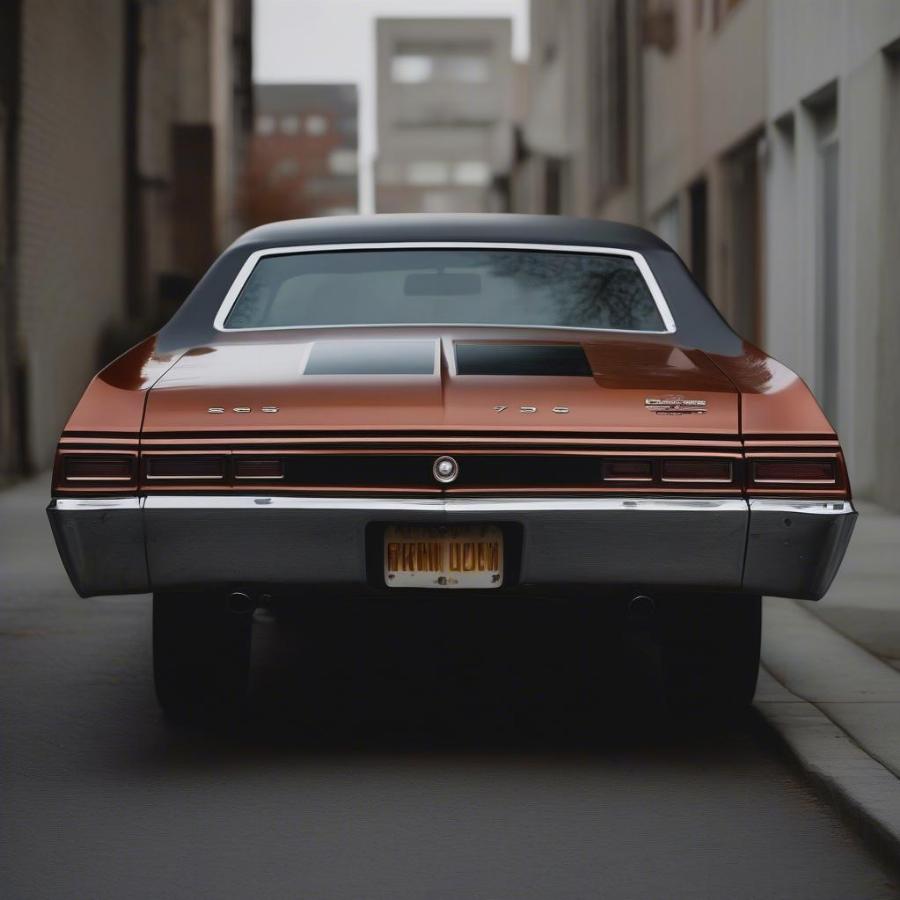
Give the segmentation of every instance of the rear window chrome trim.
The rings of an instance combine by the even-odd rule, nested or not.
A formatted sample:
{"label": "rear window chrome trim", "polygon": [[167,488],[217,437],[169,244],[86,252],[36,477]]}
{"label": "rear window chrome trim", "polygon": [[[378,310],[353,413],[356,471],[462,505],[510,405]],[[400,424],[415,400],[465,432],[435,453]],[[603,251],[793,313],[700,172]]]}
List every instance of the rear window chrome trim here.
{"label": "rear window chrome trim", "polygon": [[[536,330],[554,330],[657,335],[675,333],[677,329],[670,309],[648,263],[641,252],[629,249],[579,245],[519,243],[452,241],[423,241],[310,245],[264,248],[250,254],[230,286],[214,319],[214,328],[221,333],[235,333],[298,330],[317,330],[337,328],[394,327],[444,327],[517,328]],[[233,328],[226,327],[225,322],[247,281],[262,257],[359,250],[419,249],[461,249],[525,250],[620,256],[630,258],[638,268],[650,292],[665,327],[661,330],[620,329],[545,325],[515,325],[507,323],[356,323],[352,324],[264,326]]]}

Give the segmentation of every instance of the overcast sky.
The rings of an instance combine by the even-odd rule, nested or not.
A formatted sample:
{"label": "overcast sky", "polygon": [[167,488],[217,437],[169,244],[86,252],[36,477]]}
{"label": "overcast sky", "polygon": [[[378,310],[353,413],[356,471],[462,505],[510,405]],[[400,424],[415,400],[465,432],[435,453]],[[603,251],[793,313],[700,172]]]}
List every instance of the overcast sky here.
{"label": "overcast sky", "polygon": [[527,0],[254,0],[254,80],[261,83],[333,82],[358,84],[360,103],[360,183],[362,212],[372,211],[371,163],[376,147],[375,122],[375,94],[374,23],[376,18],[386,16],[437,17],[461,17],[476,16],[511,17],[513,24],[513,52],[516,59],[525,60],[528,51]]}

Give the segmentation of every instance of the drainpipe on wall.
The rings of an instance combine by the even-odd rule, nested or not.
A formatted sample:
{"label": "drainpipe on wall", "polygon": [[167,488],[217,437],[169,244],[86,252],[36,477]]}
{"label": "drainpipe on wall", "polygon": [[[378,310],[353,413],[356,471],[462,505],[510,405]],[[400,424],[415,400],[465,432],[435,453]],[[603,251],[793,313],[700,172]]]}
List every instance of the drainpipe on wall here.
{"label": "drainpipe on wall", "polygon": [[22,7],[21,0],[8,0],[0,5],[0,177],[2,181],[0,188],[0,243],[0,345],[0,435],[7,435],[7,439],[0,441],[0,475],[12,476],[27,473],[30,459],[28,440],[26,355],[20,343],[17,300],[17,244],[20,101],[21,97],[21,49]]}

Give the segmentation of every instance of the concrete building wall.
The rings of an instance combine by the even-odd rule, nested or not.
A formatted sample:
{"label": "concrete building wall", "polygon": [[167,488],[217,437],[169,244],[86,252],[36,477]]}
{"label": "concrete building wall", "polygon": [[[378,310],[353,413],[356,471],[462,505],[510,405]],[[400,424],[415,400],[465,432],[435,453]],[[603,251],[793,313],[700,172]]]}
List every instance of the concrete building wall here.
{"label": "concrete building wall", "polygon": [[209,8],[208,36],[210,45],[208,78],[210,95],[208,118],[214,130],[214,240],[217,247],[227,246],[243,231],[243,224],[240,217],[237,192],[252,125],[252,90],[249,61],[249,45],[251,34],[252,3],[248,0],[213,0]]}
{"label": "concrete building wall", "polygon": [[177,3],[142,3],[140,17],[139,97],[138,152],[142,237],[146,247],[140,287],[143,308],[152,310],[159,301],[159,279],[174,275],[188,281],[201,273],[183,270],[184,262],[179,256],[173,211],[177,181],[173,126],[209,127],[211,137],[210,170],[209,252],[228,244],[242,229],[236,192],[245,151],[244,126],[241,91],[246,91],[249,104],[250,83],[243,84],[239,68],[242,42],[250,40],[243,18],[249,14],[246,0],[183,0]]}
{"label": "concrete building wall", "polygon": [[23,405],[20,390],[23,375],[20,351],[15,271],[17,234],[17,220],[19,125],[21,30],[21,0],[10,0],[0,6],[0,483],[9,473],[20,469],[27,452],[26,437],[20,424]]}
{"label": "concrete building wall", "polygon": [[[674,14],[674,40],[669,48],[651,45],[643,53],[644,215],[652,226],[671,235],[690,265],[705,269],[705,287],[739,332],[755,340],[806,378],[842,437],[857,492],[897,507],[900,499],[893,462],[900,449],[890,410],[900,410],[898,379],[892,376],[895,354],[882,337],[896,322],[886,260],[898,256],[885,243],[895,228],[896,214],[889,198],[900,164],[895,138],[895,48],[900,35],[900,6],[889,0],[740,0],[717,19],[710,16],[716,4],[677,2],[650,4],[649,9]],[[698,248],[692,186],[703,184],[706,210],[705,247]],[[754,272],[761,283],[746,288]]]}
{"label": "concrete building wall", "polygon": [[597,65],[610,51],[603,38],[618,4],[604,0],[533,0],[528,113],[524,133],[526,152],[516,168],[513,195],[519,209],[630,218],[630,210],[677,248],[714,301],[736,329],[799,372],[808,381],[842,437],[857,493],[900,509],[900,352],[900,303],[896,286],[900,281],[900,4],[891,0],[653,0],[628,5],[640,9],[639,40],[628,44],[636,65],[639,154],[634,172],[617,193],[596,193],[613,147],[603,136],[623,124],[604,108],[610,92],[596,80],[611,78],[611,70]]}
{"label": "concrete building wall", "polygon": [[124,229],[122,85],[123,47],[123,5],[113,0],[84,0],[80,3],[61,4],[52,0],[26,0],[23,6],[21,112],[19,169],[17,299],[22,350],[27,363],[28,436],[33,466],[49,466],[59,430],[94,371],[99,336],[106,323],[124,315],[122,234]]}
{"label": "concrete building wall", "polygon": [[885,115],[887,122],[886,147],[881,166],[882,184],[880,226],[879,303],[877,319],[875,414],[879,417],[879,441],[875,449],[874,462],[878,488],[873,492],[896,509],[900,509],[900,470],[896,464],[900,454],[900,417],[894,413],[900,406],[897,393],[900,382],[900,354],[897,349],[900,332],[900,254],[900,115],[900,46],[894,44],[893,51],[885,60],[887,66]]}
{"label": "concrete building wall", "polygon": [[[62,3],[51,0],[19,0],[0,16],[5,29],[0,48],[18,55],[17,66],[0,66],[2,77],[0,177],[2,328],[0,363],[1,476],[50,465],[60,430],[86,384],[98,367],[161,325],[235,230],[234,176],[240,159],[244,78],[249,93],[249,0],[186,0],[179,2],[96,0]],[[184,268],[181,235],[193,242],[195,266]],[[187,160],[178,151],[178,141],[197,152]],[[10,129],[6,113],[14,99],[17,116]],[[192,188],[204,179],[212,185],[205,194]]]}
{"label": "concrete building wall", "polygon": [[[760,254],[752,240],[755,219],[760,214],[752,183],[742,190],[741,180],[760,181],[754,160],[756,137],[762,133],[766,117],[767,79],[765,48],[768,10],[767,0],[743,0],[724,14],[714,15],[713,3],[678,0],[651,8],[656,18],[646,22],[642,70],[643,148],[643,218],[658,229],[667,221],[681,251],[712,298],[737,328],[750,338],[758,337],[760,312],[757,288],[747,291],[743,273],[754,270]],[[696,221],[699,212],[706,218],[701,229]],[[741,307],[748,303],[757,307],[746,313]]]}
{"label": "concrete building wall", "polygon": [[530,21],[532,55],[528,83],[529,107],[522,126],[526,154],[517,164],[514,180],[517,209],[552,211],[578,216],[594,216],[636,222],[641,218],[639,166],[641,142],[640,101],[640,4],[619,0],[543,0],[532,5]]}
{"label": "concrete building wall", "polygon": [[[900,250],[896,204],[900,156],[895,48],[900,40],[900,5],[889,0],[797,0],[789,4],[771,3],[767,46],[770,77],[768,92],[769,142],[767,238],[768,254],[772,262],[767,271],[768,316],[765,340],[770,351],[798,370],[825,401],[826,409],[842,436],[857,493],[900,508],[900,486],[894,462],[900,452],[900,435],[894,421],[900,408],[900,383],[896,376],[897,302],[895,261]],[[833,269],[828,267],[823,218],[828,193],[826,163],[828,148],[836,155],[837,218],[836,229],[838,252]]]}
{"label": "concrete building wall", "polygon": [[643,56],[645,209],[651,216],[665,206],[683,186],[702,174],[713,160],[758,129],[764,120],[766,99],[766,63],[759,49],[765,45],[767,0],[744,0],[722,21],[714,25],[708,4],[701,4],[702,15],[698,15],[696,3],[680,0],[671,6],[675,39],[669,49],[650,43]]}
{"label": "concrete building wall", "polygon": [[[143,187],[140,192],[144,256],[139,286],[140,305],[149,307],[157,291],[159,273],[174,272],[176,268],[172,216],[172,187],[173,169],[171,124],[173,120],[198,121],[202,103],[194,98],[205,90],[205,54],[206,40],[202,40],[197,54],[189,53],[188,33],[196,36],[204,21],[192,1],[185,4],[155,4],[143,6],[140,24],[141,42],[150,52],[142,53],[139,61],[138,102],[142,111],[140,126],[137,130],[137,167],[142,177]],[[184,72],[184,61],[191,66]]]}
{"label": "concrete building wall", "polygon": [[378,156],[375,166],[376,207],[379,212],[418,211],[487,211],[504,202],[493,188],[496,177],[506,177],[512,153],[513,69],[511,54],[511,23],[508,19],[379,19],[377,23]]}

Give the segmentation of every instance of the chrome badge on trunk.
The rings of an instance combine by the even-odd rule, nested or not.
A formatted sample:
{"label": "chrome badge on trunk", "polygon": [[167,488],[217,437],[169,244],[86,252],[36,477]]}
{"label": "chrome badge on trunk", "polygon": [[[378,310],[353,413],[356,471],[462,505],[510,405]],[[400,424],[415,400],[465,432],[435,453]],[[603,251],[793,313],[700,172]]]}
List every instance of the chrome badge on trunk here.
{"label": "chrome badge on trunk", "polygon": [[706,413],[707,401],[703,399],[687,399],[681,396],[670,396],[661,398],[645,398],[645,408],[658,415],[685,415],[694,414],[701,415]]}

